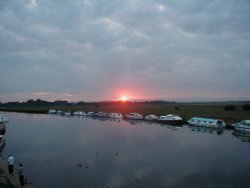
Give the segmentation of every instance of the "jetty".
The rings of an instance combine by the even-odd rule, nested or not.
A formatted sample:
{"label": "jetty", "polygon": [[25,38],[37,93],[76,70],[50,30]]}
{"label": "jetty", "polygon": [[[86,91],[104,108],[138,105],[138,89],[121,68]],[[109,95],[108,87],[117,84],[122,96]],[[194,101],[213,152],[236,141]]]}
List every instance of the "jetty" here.
{"label": "jetty", "polygon": [[8,166],[7,162],[1,154],[1,153],[5,146],[5,141],[3,137],[4,132],[5,134],[6,128],[6,127],[4,123],[0,123],[0,161],[0,188],[34,188],[34,185],[30,182],[28,181],[26,177],[25,178],[25,182],[24,186],[21,186],[18,173],[17,168],[14,167],[14,172],[11,174],[9,174],[8,170]]}
{"label": "jetty", "polygon": [[20,185],[19,176],[16,168],[14,168],[14,173],[10,175],[8,172],[8,166],[7,161],[4,160],[3,157],[0,157],[0,187],[3,188],[34,188],[34,185],[31,183],[26,179],[25,185],[23,187]]}

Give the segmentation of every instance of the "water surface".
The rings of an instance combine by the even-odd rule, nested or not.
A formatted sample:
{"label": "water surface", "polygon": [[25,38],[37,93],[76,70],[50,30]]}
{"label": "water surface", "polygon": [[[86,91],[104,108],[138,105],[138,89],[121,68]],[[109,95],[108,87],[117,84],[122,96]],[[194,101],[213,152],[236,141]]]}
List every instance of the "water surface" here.
{"label": "water surface", "polygon": [[23,162],[25,166],[25,174],[37,188],[59,188],[68,187],[72,188],[85,187],[131,187],[135,188],[158,187],[180,188],[189,187],[249,187],[250,183],[250,135],[234,135],[234,131],[226,130],[221,133],[209,130],[200,130],[186,126],[176,128],[171,126],[162,125],[139,121],[140,122],[116,121],[111,120],[71,117],[69,118],[57,115],[14,113],[3,113],[9,117],[10,122],[6,125],[7,129],[5,136],[6,142],[2,155],[6,157],[10,152],[15,156],[16,163]]}

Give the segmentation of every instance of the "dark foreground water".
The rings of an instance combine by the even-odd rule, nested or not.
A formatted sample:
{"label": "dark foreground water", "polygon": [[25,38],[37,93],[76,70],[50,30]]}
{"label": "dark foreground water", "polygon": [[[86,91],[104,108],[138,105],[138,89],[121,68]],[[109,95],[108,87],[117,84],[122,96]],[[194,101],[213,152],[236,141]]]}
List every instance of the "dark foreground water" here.
{"label": "dark foreground water", "polygon": [[11,120],[7,125],[7,130],[5,136],[6,146],[1,154],[6,157],[10,152],[15,156],[16,164],[23,161],[25,168],[25,174],[37,188],[82,188],[101,187],[117,188],[121,187],[128,188],[155,188],[159,187],[178,188],[201,188],[214,187],[238,188],[250,187],[250,142],[250,137],[233,135],[233,130],[226,130],[221,134],[207,130],[196,130],[186,126],[177,128],[144,122],[135,123],[135,122],[103,120],[73,117],[69,118],[55,115],[44,115],[13,113],[4,113]]}

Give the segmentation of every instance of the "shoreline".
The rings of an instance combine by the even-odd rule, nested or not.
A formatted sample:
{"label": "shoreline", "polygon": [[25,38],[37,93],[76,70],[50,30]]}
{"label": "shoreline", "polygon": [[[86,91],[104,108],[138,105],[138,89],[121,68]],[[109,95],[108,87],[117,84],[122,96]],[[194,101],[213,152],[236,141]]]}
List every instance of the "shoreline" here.
{"label": "shoreline", "polygon": [[[1,138],[1,142],[0,145],[1,149],[0,154],[0,187],[3,188],[20,188],[22,187],[20,184],[19,175],[16,167],[14,165],[14,170],[13,174],[10,175],[8,171],[8,163],[4,158],[1,153],[5,146],[5,142],[4,138]],[[0,135],[4,135],[5,131],[6,131],[6,127],[4,123],[0,123]],[[23,187],[24,187],[25,188],[34,188],[34,185],[30,182],[28,181],[26,177],[25,178],[26,182],[25,183]]]}
{"label": "shoreline", "polygon": [[[22,186],[20,185],[19,176],[16,168],[14,166],[14,172],[11,176],[8,172],[8,166],[7,161],[4,160],[3,156],[1,156],[0,159],[0,182],[1,188],[21,188]],[[26,181],[23,187],[24,188],[34,188],[34,185],[30,182],[28,181],[26,177],[25,176]]]}
{"label": "shoreline", "polygon": [[133,104],[135,105],[123,103],[122,104],[102,105],[93,105],[71,106],[43,106],[9,107],[0,107],[0,111],[5,112],[27,113],[32,114],[48,114],[49,109],[53,109],[58,111],[71,112],[77,111],[92,112],[104,112],[109,113],[113,112],[120,113],[124,115],[132,112],[136,112],[141,114],[145,116],[145,115],[152,114],[159,116],[169,114],[176,114],[182,117],[184,122],[193,117],[204,117],[208,118],[221,119],[225,121],[228,126],[232,125],[230,124],[236,123],[242,120],[249,118],[249,110],[242,110],[242,104],[234,104],[235,110],[225,110],[225,105],[223,104],[178,104],[170,104],[166,105],[158,104]]}

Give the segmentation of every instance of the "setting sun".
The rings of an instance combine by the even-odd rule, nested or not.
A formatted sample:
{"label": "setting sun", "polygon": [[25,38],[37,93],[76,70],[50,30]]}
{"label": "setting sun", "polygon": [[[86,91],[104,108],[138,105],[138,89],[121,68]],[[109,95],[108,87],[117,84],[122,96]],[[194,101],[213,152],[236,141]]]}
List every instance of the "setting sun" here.
{"label": "setting sun", "polygon": [[128,97],[126,96],[122,96],[121,99],[121,101],[125,101],[124,102],[128,100]]}

